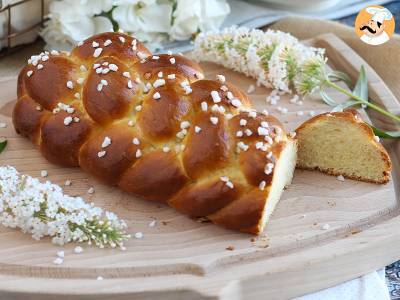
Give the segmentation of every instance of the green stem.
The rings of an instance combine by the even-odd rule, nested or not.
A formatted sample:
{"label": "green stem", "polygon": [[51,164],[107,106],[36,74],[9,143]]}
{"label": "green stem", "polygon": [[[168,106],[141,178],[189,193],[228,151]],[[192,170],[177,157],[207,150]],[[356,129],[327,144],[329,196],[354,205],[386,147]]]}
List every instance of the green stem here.
{"label": "green stem", "polygon": [[359,97],[353,94],[349,91],[328,80],[324,80],[324,84],[333,88],[344,94],[357,101],[381,113],[386,116],[391,118],[397,121],[398,122],[400,122],[400,116],[398,116],[387,111],[379,106],[378,106]]}

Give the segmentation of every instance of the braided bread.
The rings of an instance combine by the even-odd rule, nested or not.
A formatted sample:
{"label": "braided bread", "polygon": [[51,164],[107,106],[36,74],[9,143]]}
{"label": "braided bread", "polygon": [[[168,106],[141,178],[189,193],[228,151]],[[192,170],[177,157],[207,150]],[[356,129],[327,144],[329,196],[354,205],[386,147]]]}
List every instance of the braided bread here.
{"label": "braided bread", "polygon": [[254,112],[245,94],[219,76],[217,81],[205,80],[201,68],[195,63],[180,55],[165,54],[154,56],[137,40],[121,33],[104,33],[88,39],[73,49],[71,53],[47,52],[32,57],[18,77],[18,100],[13,112],[13,123],[18,133],[29,138],[49,161],[64,166],[79,166],[90,174],[107,184],[117,186],[123,190],[146,199],[164,202],[181,212],[194,217],[206,217],[213,222],[234,230],[259,234],[262,230],[280,197],[284,186],[290,183],[296,162],[296,142],[287,136],[279,121],[270,115]]}

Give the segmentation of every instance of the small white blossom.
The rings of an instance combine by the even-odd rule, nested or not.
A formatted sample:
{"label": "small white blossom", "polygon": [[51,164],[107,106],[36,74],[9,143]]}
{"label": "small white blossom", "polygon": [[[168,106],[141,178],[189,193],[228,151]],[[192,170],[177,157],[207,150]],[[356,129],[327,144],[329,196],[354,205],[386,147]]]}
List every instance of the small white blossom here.
{"label": "small white blossom", "polygon": [[134,235],[134,236],[136,239],[140,239],[143,238],[143,233],[141,232],[136,232]]}
{"label": "small white blossom", "polygon": [[225,83],[226,79],[224,75],[218,74],[216,77],[219,82],[224,83]]}
{"label": "small white blossom", "polygon": [[330,229],[330,225],[329,224],[325,224],[322,226],[322,230],[329,230]]}
{"label": "small white blossom", "polygon": [[343,175],[339,175],[338,177],[337,175],[337,180],[343,182],[345,181],[345,179]]}
{"label": "small white blossom", "polygon": [[76,246],[74,249],[74,253],[79,254],[83,252],[83,248],[80,246]]}
{"label": "small white blossom", "polygon": [[247,93],[250,94],[254,92],[255,91],[255,87],[252,83],[251,86],[250,84],[247,90]]}
{"label": "small white blossom", "polygon": [[63,258],[59,257],[58,257],[52,262],[56,265],[61,265],[63,262]]}

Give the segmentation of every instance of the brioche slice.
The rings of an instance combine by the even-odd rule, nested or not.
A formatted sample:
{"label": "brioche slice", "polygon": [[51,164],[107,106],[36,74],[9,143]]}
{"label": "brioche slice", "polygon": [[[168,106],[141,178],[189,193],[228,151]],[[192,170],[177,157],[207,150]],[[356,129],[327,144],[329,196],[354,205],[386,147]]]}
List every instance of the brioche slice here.
{"label": "brioche slice", "polygon": [[316,116],[302,124],[296,131],[296,135],[298,140],[298,156],[297,167],[310,170],[317,169],[327,174],[336,176],[341,175],[347,178],[363,181],[382,184],[383,183],[388,183],[391,169],[391,163],[390,158],[387,152],[375,136],[372,129],[362,121],[356,110],[347,110],[343,112],[325,113]]}

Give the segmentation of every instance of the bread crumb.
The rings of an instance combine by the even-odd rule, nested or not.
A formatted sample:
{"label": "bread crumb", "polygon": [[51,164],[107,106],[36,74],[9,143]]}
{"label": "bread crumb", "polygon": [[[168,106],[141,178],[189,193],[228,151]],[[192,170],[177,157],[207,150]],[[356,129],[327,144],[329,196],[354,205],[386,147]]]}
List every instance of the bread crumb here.
{"label": "bread crumb", "polygon": [[225,248],[226,250],[231,251],[235,250],[234,246],[229,246]]}

